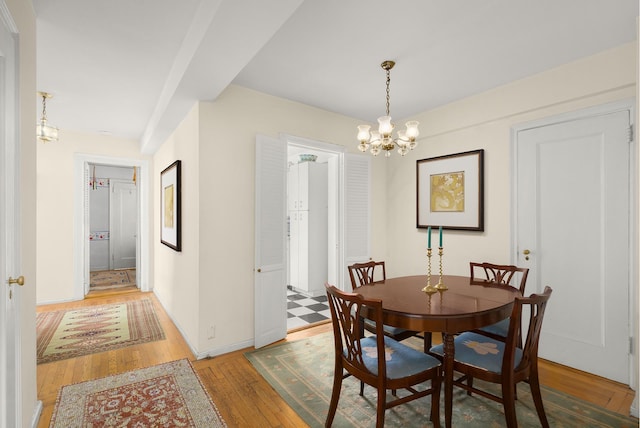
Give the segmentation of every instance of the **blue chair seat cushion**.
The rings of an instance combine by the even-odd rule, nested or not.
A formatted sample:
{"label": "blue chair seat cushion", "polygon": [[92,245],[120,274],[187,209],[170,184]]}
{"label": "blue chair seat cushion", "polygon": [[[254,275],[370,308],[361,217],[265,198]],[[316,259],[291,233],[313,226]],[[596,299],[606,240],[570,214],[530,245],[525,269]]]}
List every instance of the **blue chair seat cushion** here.
{"label": "blue chair seat cushion", "polygon": [[[457,336],[454,341],[455,345],[455,360],[471,366],[477,367],[498,374],[502,372],[502,362],[504,355],[505,343],[476,333],[466,332]],[[443,344],[431,347],[431,352],[438,355],[444,356]],[[522,350],[517,347],[514,362],[514,368],[518,366],[522,358]]]}
{"label": "blue chair seat cushion", "polygon": [[509,325],[511,320],[508,318],[497,323],[484,327],[480,328],[479,330],[494,334],[494,335],[498,335],[506,338],[508,334]]}
{"label": "blue chair seat cushion", "polygon": [[[387,325],[383,325],[383,329],[385,333],[389,335],[394,336],[401,334],[407,331],[408,330]],[[375,322],[368,319],[365,319],[365,324],[373,329],[375,329]]]}
{"label": "blue chair seat cushion", "polygon": [[[384,336],[386,362],[387,378],[392,379],[398,379],[410,376],[440,365],[442,364],[438,359],[424,353],[401,343],[391,338]],[[378,375],[377,346],[376,335],[363,338],[360,341],[362,349],[364,365],[373,374]]]}

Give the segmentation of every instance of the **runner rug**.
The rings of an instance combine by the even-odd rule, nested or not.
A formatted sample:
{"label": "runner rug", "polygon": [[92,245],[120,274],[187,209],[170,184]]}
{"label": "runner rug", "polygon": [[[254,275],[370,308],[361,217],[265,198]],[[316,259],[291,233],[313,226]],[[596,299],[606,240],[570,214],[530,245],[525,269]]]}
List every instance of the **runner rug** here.
{"label": "runner rug", "polygon": [[124,269],[122,270],[95,271],[90,273],[90,290],[101,290],[134,286],[136,285],[136,269]]}
{"label": "runner rug", "polygon": [[189,361],[183,359],[121,374],[61,387],[49,428],[87,427],[185,427],[204,428],[227,427],[214,403],[207,393]]}
{"label": "runner rug", "polygon": [[[333,382],[334,358],[333,332],[329,332],[309,338],[248,352],[245,356],[280,395],[311,427],[323,427],[328,410]],[[549,425],[555,428],[570,427],[638,427],[638,419],[617,414],[549,388],[543,387],[542,394]],[[342,390],[333,427],[375,427],[376,415],[376,390],[369,386],[365,386],[364,397],[359,396],[360,382],[352,376],[343,380]],[[497,427],[506,426],[501,404],[475,395],[469,396],[459,388],[454,388],[453,415],[452,425],[456,427]],[[432,426],[429,420],[430,396],[386,410],[384,427],[415,427]],[[520,427],[540,427],[528,384],[518,384],[517,419]],[[498,388],[474,379],[477,384],[497,392]],[[441,422],[444,427],[444,403],[441,397]],[[411,345],[421,350],[422,341]]]}
{"label": "runner rug", "polygon": [[147,299],[130,302],[41,313],[37,313],[37,360],[38,364],[46,363],[96,353],[103,352],[128,346],[159,340],[163,340],[165,336],[153,307],[153,303]]}

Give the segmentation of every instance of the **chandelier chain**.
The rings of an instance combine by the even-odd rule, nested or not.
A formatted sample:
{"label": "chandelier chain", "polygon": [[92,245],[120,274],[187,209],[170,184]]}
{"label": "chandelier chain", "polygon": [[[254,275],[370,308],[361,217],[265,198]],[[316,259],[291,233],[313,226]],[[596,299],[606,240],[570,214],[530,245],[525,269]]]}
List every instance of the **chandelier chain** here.
{"label": "chandelier chain", "polygon": [[390,70],[389,67],[386,71],[387,78],[386,83],[386,115],[390,117]]}
{"label": "chandelier chain", "polygon": [[42,97],[42,104],[43,106],[42,117],[45,121],[46,119],[46,97],[44,94]]}

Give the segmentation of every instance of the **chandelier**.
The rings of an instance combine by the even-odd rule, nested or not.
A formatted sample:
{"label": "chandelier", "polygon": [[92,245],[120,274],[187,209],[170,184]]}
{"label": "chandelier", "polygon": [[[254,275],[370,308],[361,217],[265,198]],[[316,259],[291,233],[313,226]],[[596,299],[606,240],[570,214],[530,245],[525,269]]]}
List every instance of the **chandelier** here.
{"label": "chandelier", "polygon": [[397,137],[393,135],[394,125],[390,116],[390,71],[395,65],[394,61],[387,60],[382,62],[381,66],[386,72],[386,115],[378,118],[378,131],[370,131],[371,125],[359,125],[357,137],[359,141],[358,149],[364,153],[371,147],[371,153],[376,157],[381,151],[385,151],[385,157],[391,157],[391,151],[398,147],[398,153],[403,156],[416,147],[416,139],[419,134],[418,125],[419,121],[409,121],[405,123],[406,129],[397,132]]}
{"label": "chandelier", "polygon": [[48,93],[44,92],[37,92],[42,98],[42,116],[36,127],[37,139],[43,142],[58,141],[58,128],[47,124],[46,111],[46,99],[52,97],[52,95]]}

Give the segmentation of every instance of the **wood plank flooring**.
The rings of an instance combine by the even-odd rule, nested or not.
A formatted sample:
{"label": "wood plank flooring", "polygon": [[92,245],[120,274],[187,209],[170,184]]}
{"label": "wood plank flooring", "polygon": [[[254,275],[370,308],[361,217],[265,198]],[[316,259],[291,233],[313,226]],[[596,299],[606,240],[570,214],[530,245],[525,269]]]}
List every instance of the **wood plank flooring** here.
{"label": "wood plank flooring", "polygon": [[[196,361],[188,346],[165,312],[153,293],[129,292],[124,294],[104,293],[92,293],[92,298],[77,302],[38,306],[37,312],[122,302],[137,299],[147,298],[153,301],[159,319],[165,332],[166,340],[142,344],[112,351],[38,365],[37,370],[38,397],[43,403],[43,412],[37,428],[48,428],[60,386],[98,378],[183,358],[190,358],[204,384],[229,427],[259,426],[264,427],[299,427],[307,425],[300,418],[258,373],[243,355],[246,349],[207,359]],[[540,366],[541,382],[545,385],[572,395],[627,416],[635,393],[625,385],[552,363],[541,361]],[[331,330],[330,322],[320,325],[290,333],[286,340],[296,340]]]}

